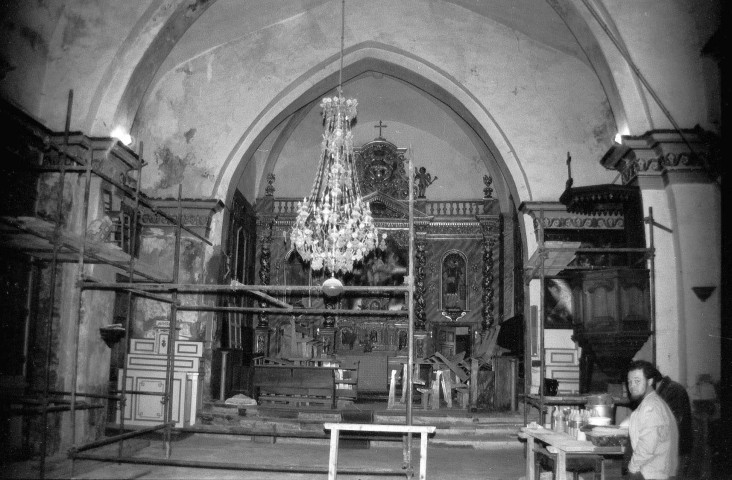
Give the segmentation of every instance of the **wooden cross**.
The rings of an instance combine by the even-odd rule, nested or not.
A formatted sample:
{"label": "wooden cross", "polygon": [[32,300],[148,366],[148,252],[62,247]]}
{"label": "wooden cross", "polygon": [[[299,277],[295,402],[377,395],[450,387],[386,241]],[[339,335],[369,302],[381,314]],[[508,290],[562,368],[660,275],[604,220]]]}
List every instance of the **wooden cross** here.
{"label": "wooden cross", "polygon": [[380,120],[378,125],[374,126],[374,128],[379,128],[379,134],[378,138],[383,138],[382,135],[382,128],[386,128],[388,126],[385,124],[383,124],[381,120]]}

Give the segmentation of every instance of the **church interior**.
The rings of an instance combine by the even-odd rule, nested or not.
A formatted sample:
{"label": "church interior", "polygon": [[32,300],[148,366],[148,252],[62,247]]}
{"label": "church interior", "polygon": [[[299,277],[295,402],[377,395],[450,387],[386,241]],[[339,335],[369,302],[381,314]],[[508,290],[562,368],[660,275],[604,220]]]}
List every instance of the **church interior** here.
{"label": "church interior", "polygon": [[[581,399],[598,392],[626,398],[625,369],[632,359],[647,359],[686,388],[710,436],[727,423],[730,390],[730,327],[724,323],[727,251],[723,234],[723,126],[725,100],[722,5],[718,0],[360,0],[140,0],[49,0],[36,2],[3,2],[0,107],[4,124],[0,228],[1,266],[0,413],[3,463],[30,464],[40,479],[57,459],[83,460],[85,452],[152,434],[163,437],[167,458],[179,433],[232,433],[236,428],[221,418],[258,410],[302,417],[373,419],[375,411],[403,412],[399,420],[409,428],[416,412],[467,416],[485,414],[518,425],[543,420],[554,397]],[[130,462],[120,446],[116,459]],[[722,445],[706,454],[721,457]]]}

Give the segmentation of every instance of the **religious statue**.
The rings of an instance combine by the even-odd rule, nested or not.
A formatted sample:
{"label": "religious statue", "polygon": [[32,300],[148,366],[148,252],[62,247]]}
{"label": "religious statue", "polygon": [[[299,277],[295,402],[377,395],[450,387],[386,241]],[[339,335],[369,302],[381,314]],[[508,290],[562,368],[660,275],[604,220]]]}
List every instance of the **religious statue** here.
{"label": "religious statue", "polygon": [[414,177],[417,182],[417,194],[418,198],[425,198],[426,188],[439,178],[436,175],[433,179],[430,173],[427,172],[425,167],[420,167],[418,170],[415,166],[415,177]]}
{"label": "religious statue", "polygon": [[491,186],[493,182],[492,176],[488,175],[484,175],[483,180],[485,187],[483,190],[484,192],[484,199],[488,199],[492,198],[492,194],[493,190]]}
{"label": "religious statue", "polygon": [[256,353],[260,353],[266,355],[268,354],[265,350],[265,340],[264,336],[261,335],[257,337]]}
{"label": "religious statue", "polygon": [[398,339],[398,350],[402,350],[402,349],[407,347],[408,345],[408,336],[407,332],[403,330],[399,332]]}
{"label": "religious statue", "polygon": [[460,310],[465,311],[467,308],[466,284],[465,271],[466,266],[464,258],[459,253],[451,253],[443,260],[442,281],[442,308],[446,310]]}
{"label": "religious statue", "polygon": [[268,184],[265,189],[265,195],[268,196],[273,196],[274,192],[275,192],[275,188],[273,184],[276,178],[275,174],[270,172],[267,176],[267,180]]}
{"label": "religious statue", "polygon": [[344,347],[347,346],[349,347],[349,350],[353,350],[354,344],[357,338],[357,334],[350,329],[343,329],[341,332],[341,343]]}

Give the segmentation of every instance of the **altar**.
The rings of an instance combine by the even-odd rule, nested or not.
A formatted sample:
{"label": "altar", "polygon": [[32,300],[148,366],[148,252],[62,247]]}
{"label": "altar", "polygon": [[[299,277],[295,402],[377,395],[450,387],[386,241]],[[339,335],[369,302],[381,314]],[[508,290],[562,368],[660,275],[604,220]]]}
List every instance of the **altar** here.
{"label": "altar", "polygon": [[[363,200],[368,202],[380,236],[385,235],[380,248],[369,253],[348,272],[338,276],[344,286],[360,288],[330,299],[307,290],[322,284],[325,279],[322,271],[313,271],[292,246],[289,236],[297,216],[297,199],[276,197],[276,177],[270,174],[264,196],[256,200],[256,256],[254,277],[263,285],[296,287],[276,299],[296,308],[284,313],[270,312],[253,315],[246,326],[233,314],[224,318],[224,331],[249,328],[253,355],[284,359],[323,357],[358,363],[358,392],[388,393],[391,369],[401,371],[409,346],[409,308],[404,290],[412,249],[414,273],[413,319],[414,323],[414,359],[427,358],[436,353],[452,358],[461,355],[466,359],[482,353],[481,348],[496,338],[499,311],[507,318],[513,318],[517,311],[515,294],[523,291],[516,284],[520,279],[506,281],[500,277],[505,259],[515,254],[500,250],[505,226],[512,223],[501,216],[499,200],[492,197],[491,178],[487,174],[483,180],[486,186],[484,198],[447,201],[428,200],[427,184],[421,186],[411,212],[409,202],[409,175],[427,175],[416,166],[414,174],[408,170],[405,155],[407,150],[380,137],[355,149],[357,171]],[[513,357],[521,358],[522,343],[519,338]],[[410,215],[414,242],[410,244]],[[505,392],[515,392],[515,386],[509,385]],[[403,289],[389,293],[390,286]],[[490,358],[483,358],[483,364],[490,364]],[[224,344],[221,349],[237,347]]]}

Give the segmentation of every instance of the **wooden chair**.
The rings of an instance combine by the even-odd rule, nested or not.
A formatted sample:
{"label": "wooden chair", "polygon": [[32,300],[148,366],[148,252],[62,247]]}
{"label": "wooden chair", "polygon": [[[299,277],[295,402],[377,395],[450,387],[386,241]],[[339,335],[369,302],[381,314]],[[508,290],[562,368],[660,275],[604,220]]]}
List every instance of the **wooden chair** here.
{"label": "wooden chair", "polygon": [[418,388],[418,390],[422,395],[422,406],[426,409],[439,409],[441,404],[440,391],[442,391],[442,397],[449,408],[452,406],[451,395],[452,385],[450,380],[449,371],[448,369],[440,370],[439,369],[432,372],[432,377],[429,388]]}
{"label": "wooden chair", "polygon": [[[390,379],[388,403],[387,408],[391,409],[397,405],[396,396],[396,392],[397,384],[401,384],[401,395],[398,404],[405,405],[407,397],[407,373],[408,365],[403,363],[401,374],[396,369],[392,369],[390,373]],[[416,388],[422,395],[423,408],[425,404],[425,396],[423,392],[424,388],[419,388],[419,386],[423,386],[427,383],[419,377],[420,369],[419,364],[413,364],[412,386]]]}

